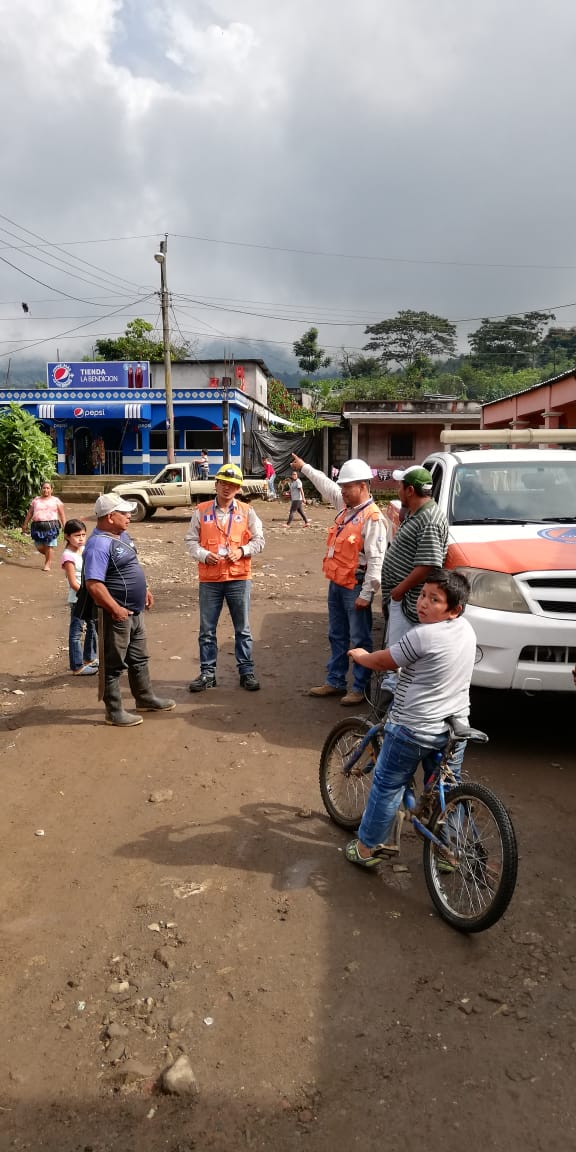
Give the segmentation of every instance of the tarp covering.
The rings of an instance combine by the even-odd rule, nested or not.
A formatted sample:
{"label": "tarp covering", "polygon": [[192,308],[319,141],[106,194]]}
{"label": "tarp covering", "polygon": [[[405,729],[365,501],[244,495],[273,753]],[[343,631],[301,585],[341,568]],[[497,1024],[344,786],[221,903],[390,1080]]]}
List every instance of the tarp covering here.
{"label": "tarp covering", "polygon": [[267,456],[274,466],[278,478],[286,478],[291,472],[291,455],[295,454],[316,468],[321,468],[322,450],[322,434],[318,432],[300,432],[296,433],[253,430],[251,440],[251,451],[252,459],[250,467],[250,474],[256,477],[264,476],[264,469],[261,462],[263,456]]}

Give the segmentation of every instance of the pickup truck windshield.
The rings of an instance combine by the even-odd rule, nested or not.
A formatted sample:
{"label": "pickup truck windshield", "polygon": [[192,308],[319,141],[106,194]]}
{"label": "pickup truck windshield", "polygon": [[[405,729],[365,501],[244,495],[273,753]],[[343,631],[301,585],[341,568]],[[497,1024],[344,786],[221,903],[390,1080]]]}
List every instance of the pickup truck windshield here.
{"label": "pickup truck windshield", "polygon": [[448,518],[453,525],[486,521],[491,523],[506,522],[576,521],[576,463],[571,461],[538,463],[519,460],[517,464],[490,461],[459,466],[454,470]]}

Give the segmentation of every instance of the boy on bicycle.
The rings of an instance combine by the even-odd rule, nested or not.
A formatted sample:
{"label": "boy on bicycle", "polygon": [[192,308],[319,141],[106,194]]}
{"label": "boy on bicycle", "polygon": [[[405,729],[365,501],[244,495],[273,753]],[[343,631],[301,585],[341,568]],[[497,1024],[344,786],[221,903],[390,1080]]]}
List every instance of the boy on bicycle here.
{"label": "boy on bicycle", "polygon": [[[388,649],[370,653],[363,649],[352,649],[348,654],[356,663],[379,672],[400,670],[397,689],[384,730],[384,739],[375,767],[371,789],[357,837],[347,845],[346,856],[350,862],[369,868],[379,863],[383,852],[391,853],[399,849],[388,843],[405,789],[422,761],[426,781],[437,765],[437,752],[443,750],[448,740],[447,717],[455,716],[467,723],[470,705],[469,690],[476,654],[476,635],[463,614],[471,588],[465,576],[454,570],[436,569],[425,580],[416,605],[419,623]],[[462,741],[451,763],[451,769],[459,777],[465,746]]]}

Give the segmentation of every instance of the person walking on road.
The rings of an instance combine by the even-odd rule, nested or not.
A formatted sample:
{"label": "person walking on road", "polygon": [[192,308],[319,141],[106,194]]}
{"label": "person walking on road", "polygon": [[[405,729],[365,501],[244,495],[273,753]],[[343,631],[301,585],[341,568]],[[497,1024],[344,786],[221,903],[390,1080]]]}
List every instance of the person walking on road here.
{"label": "person walking on road", "polygon": [[275,487],[275,478],[276,476],[275,469],[268,457],[262,457],[262,463],[264,468],[266,481],[268,486],[268,498],[271,500],[275,500],[278,498]]}
{"label": "person walking on road", "polygon": [[189,691],[195,693],[216,687],[217,643],[217,627],[224,601],[228,607],[235,633],[235,655],[241,687],[248,691],[259,691],[260,684],[255,675],[253,657],[253,643],[249,621],[251,582],[251,556],[261,553],[265,545],[262,523],[250,505],[236,499],[243,482],[243,474],[235,464],[224,464],[215,475],[216,499],[199,504],[193,513],[185,540],[188,552],[199,564],[199,604],[200,618],[199,639],[200,673],[189,685]]}
{"label": "person walking on road", "polygon": [[84,578],[87,591],[100,610],[102,643],[99,649],[102,693],[106,711],[106,723],[121,727],[135,726],[142,723],[142,717],[124,710],[120,690],[120,676],[127,668],[130,688],[138,711],[169,711],[176,707],[174,699],[156,697],[150,682],[144,611],[153,607],[154,599],[137,556],[136,548],[127,531],[135,504],[124,500],[115,493],[99,496],[94,507],[97,524],[86,544],[84,555]]}
{"label": "person walking on road", "polygon": [[352,459],[343,464],[336,482],[294,455],[291,465],[313,483],[323,498],[333,504],[338,514],[328,533],[326,554],[323,563],[323,571],[329,581],[328,598],[329,638],[331,656],[327,666],[326,683],[310,689],[309,695],[315,697],[341,696],[341,705],[352,706],[363,702],[365,690],[370,680],[371,671],[354,663],[352,689],[347,691],[347,678],[350,664],[348,652],[352,648],[362,648],[372,652],[372,600],[379,588],[386,541],[384,519],[370,493],[371,469],[364,460]]}
{"label": "person walking on road", "polygon": [[[399,497],[405,514],[386,552],[382,572],[382,592],[383,608],[388,610],[388,623],[386,637],[386,648],[396,645],[405,633],[418,624],[417,601],[424,582],[432,570],[442,568],[448,550],[448,522],[432,497],[432,475],[426,468],[413,467],[403,471],[394,471],[393,478],[400,482]],[[382,681],[382,686],[393,693],[397,683],[397,673],[389,672]]]}
{"label": "person walking on road", "polygon": [[53,551],[57,546],[60,530],[64,528],[66,521],[65,509],[61,500],[53,494],[52,484],[46,480],[42,485],[40,495],[32,499],[22,527],[22,532],[26,533],[29,523],[31,537],[36,549],[44,558],[43,571],[49,573],[51,569]]}
{"label": "person walking on road", "polygon": [[310,522],[303,510],[303,505],[306,504],[302,482],[299,478],[297,471],[292,471],[289,483],[289,491],[291,503],[287,522],[284,528],[289,528],[296,514],[300,516],[304,522],[305,526],[309,526]]}

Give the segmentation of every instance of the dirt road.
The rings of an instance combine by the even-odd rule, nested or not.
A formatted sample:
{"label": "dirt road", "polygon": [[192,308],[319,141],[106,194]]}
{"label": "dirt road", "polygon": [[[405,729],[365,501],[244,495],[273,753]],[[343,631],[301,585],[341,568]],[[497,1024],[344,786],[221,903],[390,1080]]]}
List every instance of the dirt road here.
{"label": "dirt road", "polygon": [[[408,873],[363,874],[346,864],[341,851],[347,839],[323,816],[316,783],[319,749],[328,730],[344,713],[338,701],[313,701],[305,689],[322,681],[326,654],[326,587],[319,569],[329,510],[313,509],[314,528],[283,533],[280,508],[263,505],[268,548],[256,563],[252,614],[262,692],[251,695],[238,690],[230,625],[223,617],[218,690],[192,698],[185,687],[197,668],[197,582],[181,546],[188,517],[160,517],[133,528],[157,601],[148,621],[152,676],[162,693],[177,696],[178,709],[125,732],[105,726],[92,679],[73,679],[67,672],[65,587],[60,573],[44,576],[35,557],[8,557],[0,568],[0,764],[3,802],[0,820],[0,962],[1,966],[0,1147],[58,1152],[188,1152],[193,1149],[361,1149],[442,1147],[448,1152],[515,1148],[564,1152],[576,1137],[574,1094],[576,958],[575,857],[576,766],[572,723],[574,698],[511,701],[488,694],[474,698],[473,722],[491,732],[491,744],[467,756],[468,773],[495,787],[512,811],[522,849],[517,893],[506,919],[485,935],[465,939],[433,915],[421,872],[419,846],[409,835],[402,846]],[[182,1052],[188,1056],[199,1087],[196,1095],[167,1097],[155,1088],[161,1070]],[[150,795],[169,789],[173,798],[153,804]]]}

